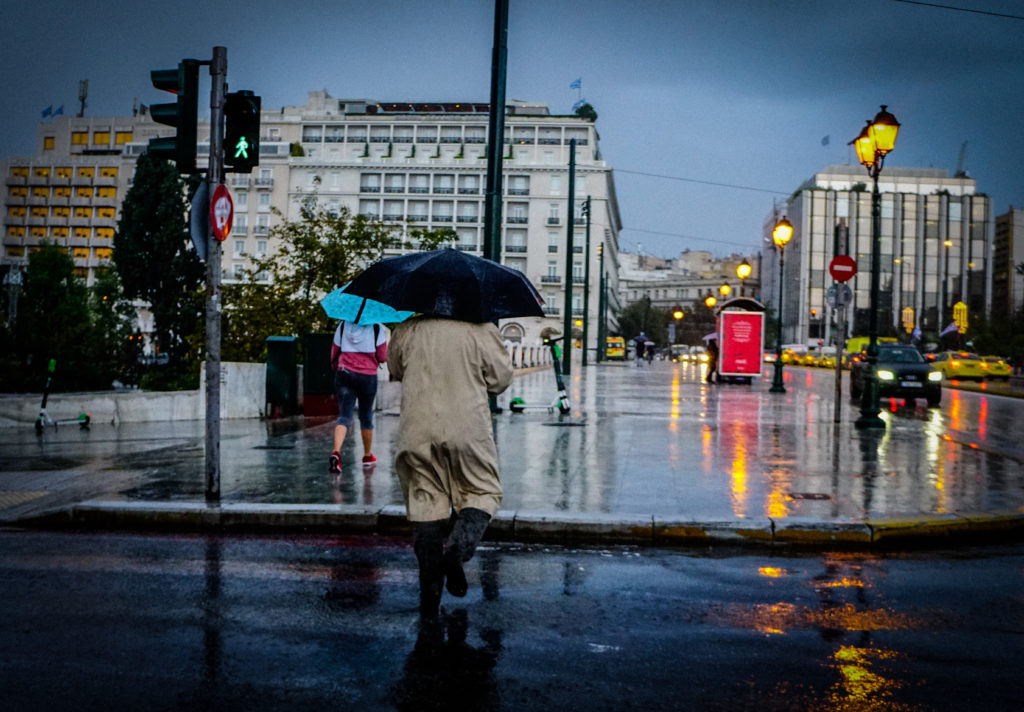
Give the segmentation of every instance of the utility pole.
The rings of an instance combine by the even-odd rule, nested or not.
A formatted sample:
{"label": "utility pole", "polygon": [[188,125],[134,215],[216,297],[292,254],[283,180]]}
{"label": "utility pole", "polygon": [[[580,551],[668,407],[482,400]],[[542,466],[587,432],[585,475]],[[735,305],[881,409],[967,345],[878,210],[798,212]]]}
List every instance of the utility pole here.
{"label": "utility pole", "polygon": [[[220,284],[222,247],[211,226],[207,244],[205,317],[206,321],[206,358],[205,365],[206,385],[206,422],[205,455],[206,486],[205,497],[208,505],[220,505],[220,396],[221,374],[221,325],[220,320],[222,308]],[[209,192],[211,196],[215,187],[223,183],[224,173],[223,137],[224,133],[223,111],[226,91],[227,51],[225,47],[213,47],[213,56],[210,64],[211,90],[210,104],[211,118],[210,150],[207,177]],[[212,215],[206,218],[212,221]]]}
{"label": "utility pole", "polygon": [[570,139],[570,147],[568,189],[567,230],[565,272],[565,284],[563,332],[563,372],[567,377],[571,375],[572,322],[572,302],[573,280],[572,270],[574,258],[573,246],[574,242],[575,165],[576,139]]}
{"label": "utility pole", "polygon": [[495,0],[495,16],[488,131],[486,190],[484,210],[485,214],[483,250],[484,257],[500,263],[501,251],[502,198],[503,141],[505,121],[505,103],[508,23],[508,0]]}
{"label": "utility pole", "polygon": [[591,198],[588,194],[585,204],[586,224],[586,233],[584,256],[584,284],[583,307],[584,316],[583,327],[583,347],[581,364],[584,368],[588,365],[588,360],[587,353],[589,341],[589,316],[590,266],[591,259],[590,255],[591,219]]}

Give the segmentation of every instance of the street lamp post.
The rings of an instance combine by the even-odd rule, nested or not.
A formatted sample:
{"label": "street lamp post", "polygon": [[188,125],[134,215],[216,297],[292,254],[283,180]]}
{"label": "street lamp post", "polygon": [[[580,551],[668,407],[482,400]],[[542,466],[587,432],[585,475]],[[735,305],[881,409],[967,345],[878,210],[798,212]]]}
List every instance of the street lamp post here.
{"label": "street lamp post", "polygon": [[791,238],[793,231],[793,226],[784,216],[775,226],[772,233],[772,238],[779,251],[779,299],[777,319],[776,352],[775,357],[773,382],[769,392],[776,393],[786,393],[783,379],[782,348],[782,313],[784,262],[784,248]]}
{"label": "street lamp post", "polygon": [[745,296],[745,279],[750,276],[752,269],[745,257],[742,262],[737,267],[737,275],[741,281],[740,297]]}
{"label": "street lamp post", "polygon": [[864,165],[873,181],[872,204],[872,233],[869,328],[869,342],[867,351],[864,389],[861,404],[861,415],[854,424],[859,428],[886,428],[885,422],[880,415],[877,373],[878,349],[878,313],[880,297],[880,241],[881,223],[878,178],[883,167],[885,155],[893,149],[900,125],[894,116],[886,110],[886,105],[882,105],[881,110],[862,130],[859,136],[849,143],[855,146],[859,162]]}
{"label": "street lamp post", "polygon": [[730,294],[732,290],[731,286],[727,283],[723,283],[719,288],[719,291],[723,298],[727,298]]}

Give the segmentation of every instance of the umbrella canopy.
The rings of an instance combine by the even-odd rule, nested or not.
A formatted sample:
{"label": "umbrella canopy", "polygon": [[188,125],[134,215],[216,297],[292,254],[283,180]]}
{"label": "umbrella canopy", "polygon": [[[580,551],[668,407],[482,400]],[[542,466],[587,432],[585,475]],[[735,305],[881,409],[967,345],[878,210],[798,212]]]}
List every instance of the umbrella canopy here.
{"label": "umbrella canopy", "polygon": [[717,332],[713,332],[705,335],[702,339],[706,342],[715,341],[719,339]]}
{"label": "umbrella canopy", "polygon": [[349,285],[346,285],[331,292],[319,302],[330,318],[343,320],[360,325],[369,325],[381,323],[397,323],[406,320],[416,312],[410,311],[398,311],[387,305],[368,298],[345,292]]}
{"label": "umbrella canopy", "polygon": [[543,299],[522,273],[494,262],[456,250],[448,249],[421,252],[385,259],[372,265],[348,285],[346,292],[381,302],[395,308],[477,323],[518,316],[543,316]]}

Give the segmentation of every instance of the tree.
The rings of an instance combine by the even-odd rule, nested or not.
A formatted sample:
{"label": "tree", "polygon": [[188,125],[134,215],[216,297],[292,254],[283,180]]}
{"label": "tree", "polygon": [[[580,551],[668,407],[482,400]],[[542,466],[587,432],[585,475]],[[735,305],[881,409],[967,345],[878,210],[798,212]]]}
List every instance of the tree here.
{"label": "tree", "polygon": [[596,122],[598,115],[593,106],[588,103],[584,103],[576,109],[575,114],[578,117],[592,122]]}
{"label": "tree", "polygon": [[619,322],[621,333],[625,338],[630,339],[634,337],[642,331],[647,335],[648,339],[659,345],[668,345],[667,329],[668,321],[672,318],[669,310],[651,306],[650,299],[646,297],[626,306],[620,315]]}
{"label": "tree", "polygon": [[[367,265],[382,258],[386,248],[404,246],[434,249],[455,239],[453,230],[413,230],[408,234],[414,241],[404,242],[395,235],[396,227],[362,215],[352,215],[348,209],[324,207],[315,191],[301,200],[298,220],[282,222],[271,229],[270,236],[276,239],[277,251],[264,257],[254,257],[241,282],[223,286],[222,357],[226,360],[259,362],[264,356],[266,338],[275,335],[299,335],[333,330],[332,324],[318,303],[328,292],[347,283]],[[274,214],[283,219],[281,212],[275,209]]]}
{"label": "tree", "polygon": [[139,299],[148,303],[153,316],[155,345],[159,353],[168,355],[172,371],[196,370],[200,356],[196,343],[188,336],[199,332],[203,321],[202,296],[204,268],[191,244],[187,231],[185,194],[183,184],[173,165],[146,152],[139,157],[133,183],[124,200],[114,240],[114,261],[123,286],[124,295],[129,299]]}
{"label": "tree", "polygon": [[90,291],[90,309],[93,321],[90,337],[90,359],[103,373],[98,374],[100,382],[108,386],[115,379],[126,385],[135,385],[139,375],[139,359],[141,355],[141,337],[135,333],[136,309],[125,296],[115,268],[96,269],[96,281]]}
{"label": "tree", "polygon": [[36,251],[30,253],[14,328],[13,344],[16,352],[15,371],[5,370],[2,379],[19,390],[43,390],[49,359],[57,359],[54,387],[58,390],[71,390],[88,387],[93,379],[87,346],[90,324],[87,287],[74,273],[74,262],[66,248],[44,241]]}

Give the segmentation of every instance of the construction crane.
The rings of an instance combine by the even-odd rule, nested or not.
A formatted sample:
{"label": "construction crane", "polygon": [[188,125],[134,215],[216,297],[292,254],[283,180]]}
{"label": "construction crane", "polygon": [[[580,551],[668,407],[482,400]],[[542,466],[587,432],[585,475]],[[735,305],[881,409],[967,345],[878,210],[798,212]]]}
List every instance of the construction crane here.
{"label": "construction crane", "polygon": [[958,158],[954,177],[959,178],[967,178],[969,177],[964,167],[965,160],[968,142],[964,141],[961,147]]}

